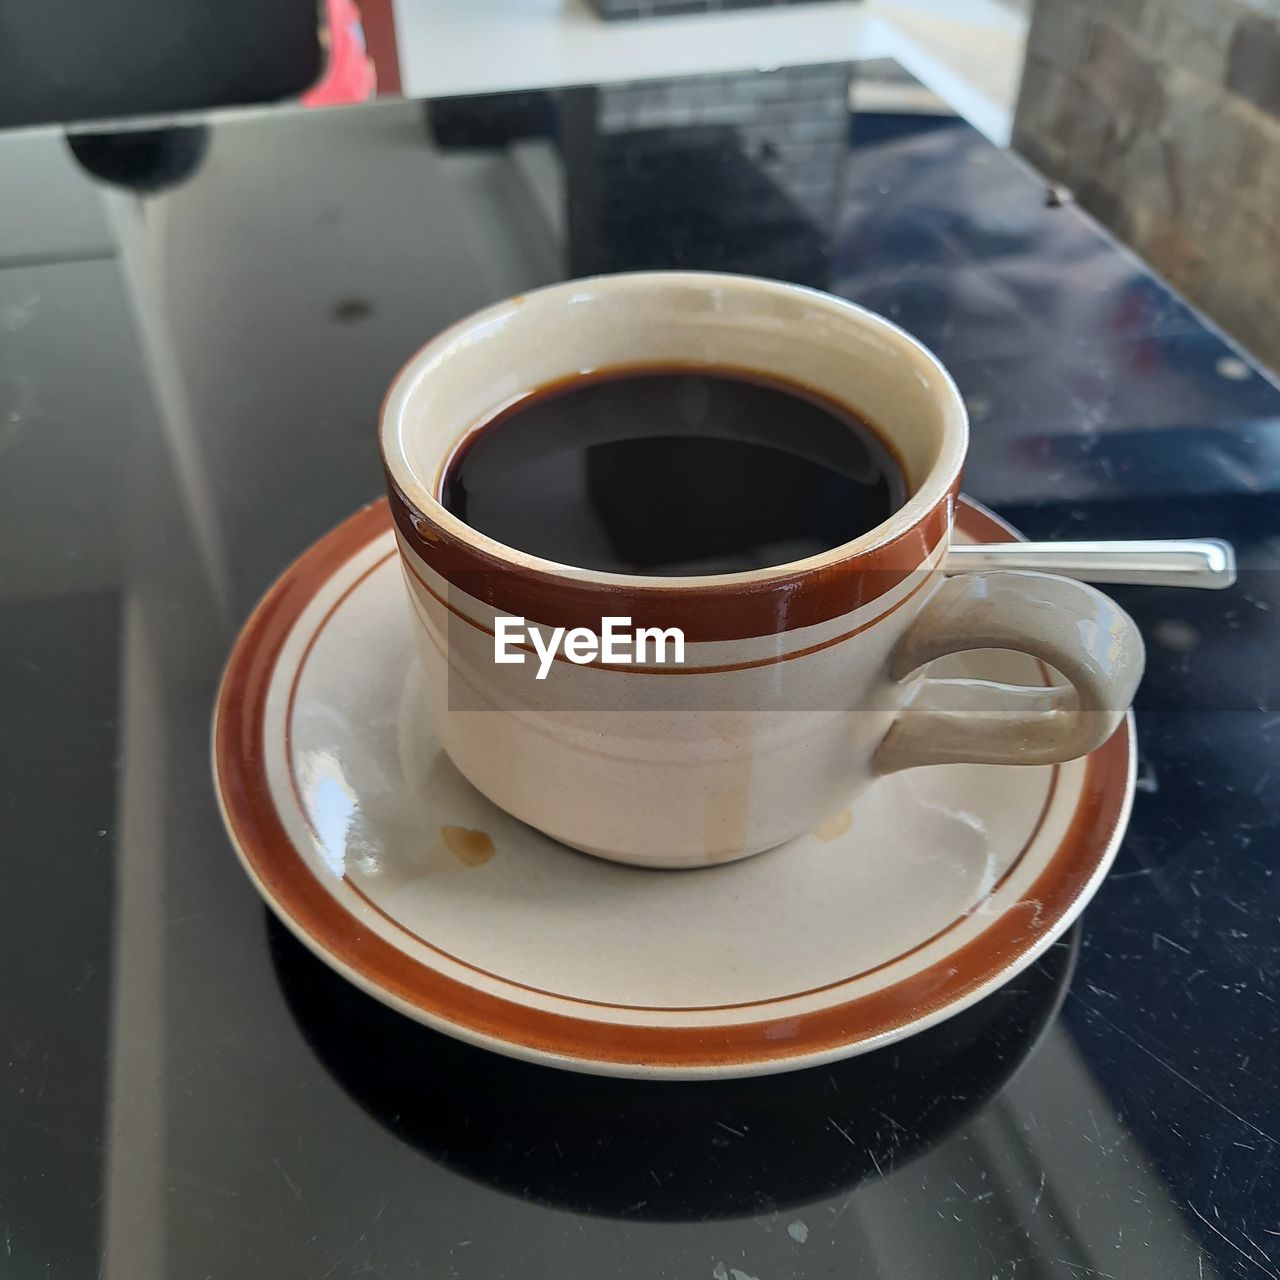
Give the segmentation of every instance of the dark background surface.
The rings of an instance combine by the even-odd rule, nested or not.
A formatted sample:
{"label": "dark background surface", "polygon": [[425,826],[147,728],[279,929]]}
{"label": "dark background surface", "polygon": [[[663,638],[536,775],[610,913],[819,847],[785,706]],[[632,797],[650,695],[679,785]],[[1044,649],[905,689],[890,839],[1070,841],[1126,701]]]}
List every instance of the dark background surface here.
{"label": "dark background surface", "polygon": [[[860,113],[849,122],[844,67],[530,95],[266,116],[211,126],[190,177],[146,197],[88,182],[57,138],[19,158],[42,175],[0,225],[0,482],[0,848],[0,1276],[143,1277],[507,1276],[842,1277],[1253,1276],[1280,1272],[1278,961],[1280,391],[1075,209],[1049,206],[1039,178],[945,115],[877,113],[872,89],[886,68],[858,68]],[[836,1066],[757,1081],[658,1086],[566,1075],[468,1050],[394,1016],[329,973],[269,920],[224,837],[209,783],[208,724],[216,680],[237,626],[286,561],[380,488],[372,425],[384,386],[413,348],[473,307],[586,268],[734,268],[817,284],[888,314],[932,347],[954,372],[974,420],[967,489],[1034,536],[1226,536],[1238,545],[1242,579],[1228,594],[1116,589],[1147,635],[1150,667],[1136,705],[1142,763],[1132,826],[1113,871],[1077,928],[1032,970],[976,1008],[909,1043]]]}

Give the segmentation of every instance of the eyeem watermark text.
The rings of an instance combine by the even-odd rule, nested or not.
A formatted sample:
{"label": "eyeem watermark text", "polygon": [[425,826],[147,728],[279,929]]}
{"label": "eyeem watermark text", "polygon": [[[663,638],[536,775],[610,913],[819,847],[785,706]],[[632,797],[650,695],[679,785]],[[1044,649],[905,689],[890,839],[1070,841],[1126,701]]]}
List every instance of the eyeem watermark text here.
{"label": "eyeem watermark text", "polygon": [[678,665],[684,663],[684,633],[678,628],[632,628],[631,617],[603,617],[599,634],[586,627],[538,629],[527,625],[523,617],[500,616],[495,620],[494,661],[501,664],[523,664],[529,652],[520,645],[531,645],[539,664],[535,679],[545,679],[558,653],[577,666],[595,662],[622,666],[652,662],[658,664],[672,663]]}

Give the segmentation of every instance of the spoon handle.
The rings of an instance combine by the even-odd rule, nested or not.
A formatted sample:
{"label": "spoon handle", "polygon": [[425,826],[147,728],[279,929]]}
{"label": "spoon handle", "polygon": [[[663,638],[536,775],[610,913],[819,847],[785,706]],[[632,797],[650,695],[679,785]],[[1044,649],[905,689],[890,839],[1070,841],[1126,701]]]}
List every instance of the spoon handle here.
{"label": "spoon handle", "polygon": [[943,567],[946,573],[1001,569],[1040,571],[1091,583],[1189,587],[1220,590],[1231,586],[1236,580],[1235,553],[1230,543],[1219,539],[1176,540],[1044,542],[951,545]]}

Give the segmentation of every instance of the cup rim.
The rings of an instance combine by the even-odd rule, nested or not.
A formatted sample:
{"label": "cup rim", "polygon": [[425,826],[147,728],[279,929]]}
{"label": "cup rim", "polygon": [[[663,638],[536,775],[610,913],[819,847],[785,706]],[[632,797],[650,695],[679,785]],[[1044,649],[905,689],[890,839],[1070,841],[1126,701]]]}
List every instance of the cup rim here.
{"label": "cup rim", "polygon": [[[734,273],[681,271],[638,271],[574,278],[515,295],[474,312],[441,331],[408,359],[389,385],[379,412],[378,443],[385,472],[404,499],[441,531],[485,556],[527,573],[564,578],[608,588],[682,591],[765,584],[823,570],[879,551],[915,530],[955,491],[968,445],[968,415],[962,396],[945,366],[925,345],[890,320],[858,304],[812,287]],[[650,291],[656,286],[698,286],[804,296],[811,304],[879,331],[941,393],[944,436],[938,459],[901,507],[866,533],[815,555],[758,569],[717,574],[657,576],[590,569],[537,556],[487,536],[450,512],[411,465],[405,448],[406,418],[420,383],[448,358],[449,350],[472,334],[513,313],[531,298],[574,293],[586,286],[611,292]],[[894,446],[893,436],[878,423],[871,425]]]}

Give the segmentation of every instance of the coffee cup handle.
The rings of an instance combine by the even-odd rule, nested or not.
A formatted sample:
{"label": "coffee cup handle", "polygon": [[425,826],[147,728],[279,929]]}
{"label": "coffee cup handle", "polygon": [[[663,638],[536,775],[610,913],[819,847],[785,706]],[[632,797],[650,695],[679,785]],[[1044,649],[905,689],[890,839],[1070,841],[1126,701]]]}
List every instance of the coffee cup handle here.
{"label": "coffee cup handle", "polygon": [[1039,687],[972,679],[922,678],[876,752],[875,765],[881,774],[923,765],[961,762],[1041,765],[1074,759],[1104,744],[1117,728],[1132,702],[1144,666],[1144,646],[1135,622],[1112,600],[1087,584],[1039,573],[993,570],[949,577],[935,590],[891,655],[890,673],[893,680],[904,681],[926,663],[949,654],[978,649],[1007,649],[1027,654],[1053,667],[1068,682]]}

